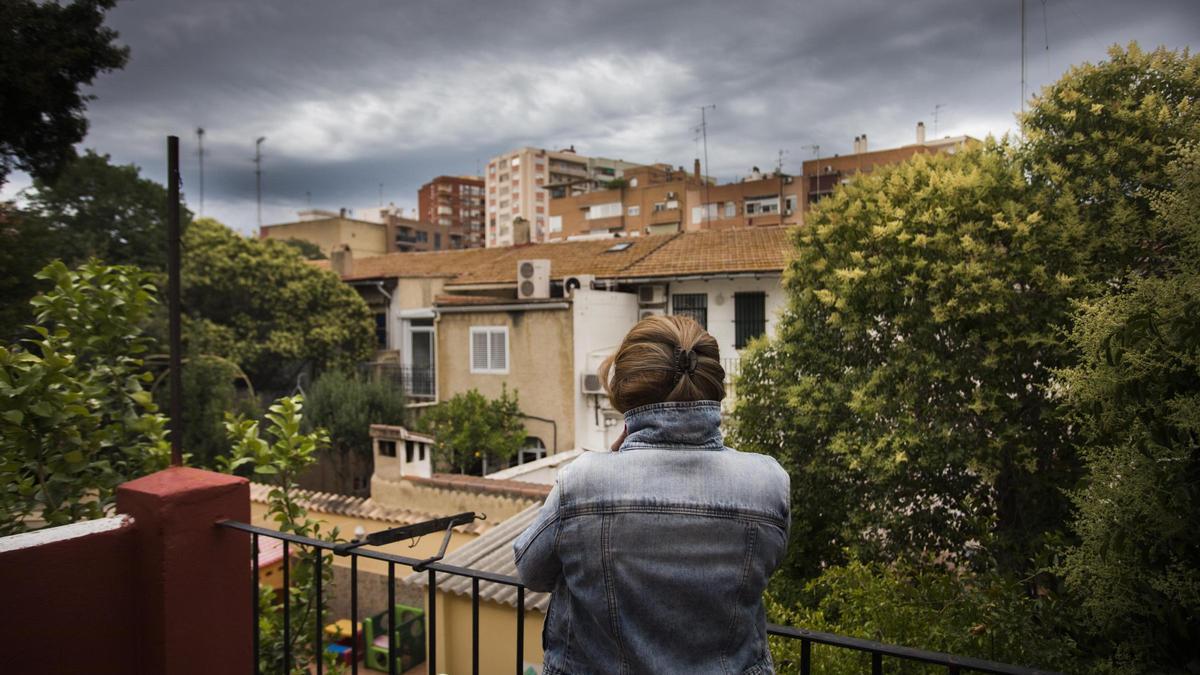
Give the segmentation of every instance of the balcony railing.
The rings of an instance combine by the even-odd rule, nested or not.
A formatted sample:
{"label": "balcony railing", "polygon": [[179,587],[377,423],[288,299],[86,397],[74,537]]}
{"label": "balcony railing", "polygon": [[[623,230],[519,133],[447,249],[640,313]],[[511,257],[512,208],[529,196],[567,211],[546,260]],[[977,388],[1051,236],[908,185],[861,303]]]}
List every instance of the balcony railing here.
{"label": "balcony railing", "polygon": [[[428,573],[427,594],[427,673],[437,673],[437,572],[472,579],[472,629],[471,634],[472,674],[479,673],[479,606],[480,580],[515,587],[517,593],[516,616],[516,652],[515,673],[522,675],[524,669],[525,587],[514,577],[440,563],[440,557],[417,559],[362,548],[433,532],[448,531],[450,527],[473,520],[476,514],[466,513],[384,532],[386,539],[365,542],[337,543],[305,537],[228,520],[219,521],[217,525],[251,533],[251,574],[253,627],[253,672],[259,673],[258,541],[261,536],[283,541],[283,585],[289,588],[290,546],[301,545],[350,557],[351,646],[358,650],[358,594],[357,581],[358,557],[387,562],[388,611],[388,666],[390,675],[397,674],[395,615],[396,565]],[[1007,675],[1035,675],[1045,672],[991,661],[892,645],[874,641],[768,623],[768,635],[800,641],[799,673],[809,675],[812,671],[812,645],[816,644],[870,654],[872,675],[883,675],[885,660],[904,661],[944,667],[950,675],[973,672]],[[318,616],[315,633],[315,673],[321,675],[324,646],[323,621]],[[290,645],[290,593],[283,592],[283,615],[284,645]],[[323,602],[320,567],[315,572],[315,606],[320,607]],[[290,673],[293,654],[284,650],[284,671]],[[359,655],[355,652],[351,661],[351,674],[357,675]],[[322,564],[322,556],[314,556],[314,567]]]}
{"label": "balcony railing", "polygon": [[406,394],[414,398],[435,398],[436,392],[436,377],[435,366],[416,366],[404,365],[402,369],[402,377]]}

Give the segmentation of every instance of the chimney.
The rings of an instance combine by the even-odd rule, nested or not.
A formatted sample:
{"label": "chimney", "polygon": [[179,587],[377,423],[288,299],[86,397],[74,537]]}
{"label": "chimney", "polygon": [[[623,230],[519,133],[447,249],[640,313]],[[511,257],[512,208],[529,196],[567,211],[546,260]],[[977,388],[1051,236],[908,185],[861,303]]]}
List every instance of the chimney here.
{"label": "chimney", "polygon": [[344,278],[352,274],[353,260],[352,252],[348,245],[343,244],[331,252],[330,263],[331,269],[340,277]]}
{"label": "chimney", "polygon": [[855,136],[853,146],[853,153],[856,154],[860,152],[860,136]]}
{"label": "chimney", "polygon": [[864,153],[868,152],[868,145],[867,136],[864,132],[861,137],[861,148],[860,152]]}
{"label": "chimney", "polygon": [[513,239],[513,245],[520,245],[529,244],[531,240],[530,235],[530,224],[528,220],[518,216],[512,223]]}
{"label": "chimney", "polygon": [[917,123],[916,134],[916,140],[917,144],[924,144],[926,140],[925,126],[922,120]]}
{"label": "chimney", "polygon": [[694,175],[697,180],[702,180],[701,166],[701,162],[699,158],[694,159]]}

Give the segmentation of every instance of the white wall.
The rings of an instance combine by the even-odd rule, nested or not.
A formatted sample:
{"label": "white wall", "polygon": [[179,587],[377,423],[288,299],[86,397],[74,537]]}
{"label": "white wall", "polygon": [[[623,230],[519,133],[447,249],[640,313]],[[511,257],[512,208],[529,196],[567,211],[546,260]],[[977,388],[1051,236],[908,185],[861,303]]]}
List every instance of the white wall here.
{"label": "white wall", "polygon": [[[778,321],[778,315],[786,304],[780,276],[776,275],[758,279],[748,278],[719,279],[679,282],[671,282],[668,289],[669,295],[700,293],[707,293],[707,330],[718,342],[722,359],[737,358],[735,347],[735,325],[734,292],[765,292],[766,330],[768,335],[773,335]],[[669,296],[666,310],[670,313],[671,301]]]}
{"label": "white wall", "polygon": [[605,427],[603,415],[598,415],[595,409],[597,397],[602,407],[607,405],[607,398],[582,394],[583,373],[595,373],[603,358],[615,351],[626,334],[637,321],[638,307],[636,294],[593,290],[582,288],[574,292],[573,310],[575,417],[575,447],[591,450],[607,450],[623,429],[620,424]]}

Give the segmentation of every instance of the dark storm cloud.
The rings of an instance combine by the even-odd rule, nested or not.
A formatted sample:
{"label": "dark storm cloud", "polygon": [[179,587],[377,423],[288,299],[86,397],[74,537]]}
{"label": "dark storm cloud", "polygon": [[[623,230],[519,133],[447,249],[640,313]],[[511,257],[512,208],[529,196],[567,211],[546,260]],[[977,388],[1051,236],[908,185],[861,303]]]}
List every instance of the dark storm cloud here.
{"label": "dark storm cloud", "polygon": [[[176,132],[193,151],[195,126],[206,127],[206,211],[246,231],[254,222],[253,140],[265,134],[264,221],[288,220],[311,192],[314,207],[373,206],[382,181],[385,201],[414,207],[416,187],[435,175],[474,173],[479,162],[514,146],[575,147],[587,154],[689,165],[700,151],[693,129],[699,121],[698,105],[716,103],[708,128],[712,173],[727,180],[755,165],[773,165],[781,148],[791,172],[820,144],[822,155],[849,151],[853,136],[867,132],[874,148],[911,142],[916,120],[931,126],[933,106],[943,103],[938,135],[1010,132],[1019,102],[1019,30],[1016,1],[734,2],[353,2],[125,0],[111,13],[110,22],[133,51],[128,68],[98,80],[90,113],[92,130],[86,143],[161,180],[164,135]],[[1108,44],[1131,41],[1180,48],[1196,42],[1200,18],[1198,3],[1183,0],[1089,2],[1085,0],[1026,1],[1028,94],[1055,78],[1071,63],[1101,59]],[[185,151],[189,202],[196,207],[196,159]]]}

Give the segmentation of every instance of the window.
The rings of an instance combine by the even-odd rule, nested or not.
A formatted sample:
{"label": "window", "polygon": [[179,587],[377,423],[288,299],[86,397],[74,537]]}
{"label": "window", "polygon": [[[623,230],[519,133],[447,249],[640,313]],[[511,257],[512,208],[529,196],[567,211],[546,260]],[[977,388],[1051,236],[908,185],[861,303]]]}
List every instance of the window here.
{"label": "window", "polygon": [[387,325],[387,316],[386,312],[379,312],[374,315],[375,321],[375,332],[377,348],[384,351],[388,348]]}
{"label": "window", "polygon": [[414,460],[414,442],[411,440],[405,440],[405,463],[412,463]]}
{"label": "window", "polygon": [[725,202],[724,209],[724,218],[732,218],[736,216],[736,205],[734,201]]}
{"label": "window", "polygon": [[381,456],[394,457],[396,456],[396,442],[384,440],[378,442],[379,449],[379,453]]}
{"label": "window", "polygon": [[621,215],[622,210],[622,206],[620,202],[614,202],[602,204],[592,205],[588,210],[586,214],[586,219],[593,219],[613,217],[617,217]]}
{"label": "window", "polygon": [[629,206],[627,210],[627,216],[640,216],[640,205],[635,205],[633,206]]}
{"label": "window", "polygon": [[690,317],[699,323],[701,327],[707,330],[707,293],[698,293],[696,294],[676,294],[672,296],[672,314]]}
{"label": "window", "polygon": [[785,198],[785,212],[789,214],[794,212],[796,208],[796,196],[792,195]]}
{"label": "window", "polygon": [[629,183],[629,187],[634,188],[638,187],[638,178],[634,177],[630,179]]}
{"label": "window", "polygon": [[550,216],[549,223],[549,232],[562,232],[562,216]]}
{"label": "window", "polygon": [[471,373],[487,373],[504,374],[508,373],[508,328],[504,326],[470,327],[470,349],[469,360]]}
{"label": "window", "polygon": [[518,157],[513,157],[510,162],[510,166],[513,168],[518,168],[520,165],[520,158]]}
{"label": "window", "polygon": [[765,292],[744,292],[734,293],[735,327],[735,349],[741,349],[747,345],[749,341],[763,334],[766,326],[765,301]]}
{"label": "window", "polygon": [[434,233],[434,247],[436,250],[440,250],[442,246],[442,240],[441,233]]}
{"label": "window", "polygon": [[605,252],[619,252],[624,251],[628,249],[633,246],[633,242],[620,242],[608,248]]}

